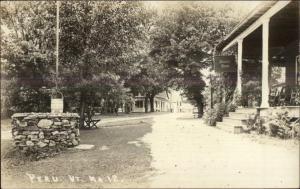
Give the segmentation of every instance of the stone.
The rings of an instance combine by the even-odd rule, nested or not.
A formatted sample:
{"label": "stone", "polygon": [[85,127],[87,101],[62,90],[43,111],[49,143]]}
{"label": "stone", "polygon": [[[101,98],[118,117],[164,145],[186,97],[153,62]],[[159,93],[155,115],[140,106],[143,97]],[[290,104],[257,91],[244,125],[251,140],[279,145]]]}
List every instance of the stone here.
{"label": "stone", "polygon": [[45,143],[49,143],[50,141],[47,139],[44,140]]}
{"label": "stone", "polygon": [[32,135],[36,135],[40,133],[37,131],[32,131],[31,133]]}
{"label": "stone", "polygon": [[17,120],[17,122],[18,126],[23,127],[27,127],[28,126],[26,121],[21,121]]}
{"label": "stone", "polygon": [[79,129],[76,129],[75,132],[76,136],[80,136],[80,132]]}
{"label": "stone", "polygon": [[61,130],[60,135],[68,135],[68,132],[66,131],[62,131]]}
{"label": "stone", "polygon": [[65,125],[63,126],[68,125],[69,125],[69,121],[65,119],[63,120],[62,121],[62,125]]}
{"label": "stone", "polygon": [[24,135],[18,135],[13,138],[16,140],[21,140],[26,138],[26,136]]}
{"label": "stone", "polygon": [[28,126],[27,128],[26,126],[26,130],[31,131],[38,131],[40,129],[36,126]]}
{"label": "stone", "polygon": [[101,152],[102,151],[110,149],[108,147],[104,145],[105,146],[100,147]]}
{"label": "stone", "polygon": [[44,139],[44,132],[40,132],[39,134],[39,138],[42,139]]}
{"label": "stone", "polygon": [[50,128],[53,123],[53,121],[48,119],[41,119],[38,123],[38,127],[43,128]]}
{"label": "stone", "polygon": [[75,147],[77,149],[83,150],[87,150],[91,149],[95,147],[94,145],[86,144],[81,144]]}
{"label": "stone", "polygon": [[49,146],[52,147],[56,145],[55,141],[51,140],[50,139]]}
{"label": "stone", "polygon": [[60,122],[62,121],[58,118],[54,118],[53,121],[56,122]]}
{"label": "stone", "polygon": [[61,126],[63,124],[60,122],[54,122],[54,125],[57,126]]}
{"label": "stone", "polygon": [[28,124],[28,126],[36,126],[37,122],[38,121],[36,121],[31,120],[27,122]]}
{"label": "stone", "polygon": [[70,123],[71,127],[76,127],[77,126],[77,122],[75,121],[71,121]]}
{"label": "stone", "polygon": [[31,141],[26,141],[26,145],[29,146],[34,146],[34,143]]}
{"label": "stone", "polygon": [[13,132],[13,136],[17,136],[19,132],[18,131],[14,131],[16,132]]}
{"label": "stone", "polygon": [[73,133],[70,134],[70,139],[75,139],[76,135]]}
{"label": "stone", "polygon": [[47,146],[47,144],[43,142],[39,141],[37,144],[38,146],[42,148],[46,146]]}
{"label": "stone", "polygon": [[80,143],[75,139],[73,139],[72,142],[73,145],[76,146]]}
{"label": "stone", "polygon": [[58,135],[59,133],[59,131],[54,131],[53,130],[52,135]]}
{"label": "stone", "polygon": [[30,135],[32,133],[29,131],[23,131],[23,135]]}
{"label": "stone", "polygon": [[65,127],[71,127],[71,125],[70,124],[66,124],[66,125],[63,126]]}

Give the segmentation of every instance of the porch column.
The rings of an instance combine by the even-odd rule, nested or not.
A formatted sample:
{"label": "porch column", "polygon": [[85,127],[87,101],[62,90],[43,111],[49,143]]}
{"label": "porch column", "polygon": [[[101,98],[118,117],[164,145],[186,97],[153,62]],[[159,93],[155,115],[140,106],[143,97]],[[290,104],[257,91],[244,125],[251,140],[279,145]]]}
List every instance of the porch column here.
{"label": "porch column", "polygon": [[242,70],[242,59],[243,43],[243,39],[239,39],[238,42],[238,58],[237,73],[237,85],[236,89],[238,94],[241,95],[242,93],[242,82],[241,78]]}
{"label": "porch column", "polygon": [[261,107],[264,108],[268,108],[269,106],[269,19],[265,19],[267,20],[263,21],[262,38],[263,43],[262,44],[262,87],[261,94],[262,98]]}

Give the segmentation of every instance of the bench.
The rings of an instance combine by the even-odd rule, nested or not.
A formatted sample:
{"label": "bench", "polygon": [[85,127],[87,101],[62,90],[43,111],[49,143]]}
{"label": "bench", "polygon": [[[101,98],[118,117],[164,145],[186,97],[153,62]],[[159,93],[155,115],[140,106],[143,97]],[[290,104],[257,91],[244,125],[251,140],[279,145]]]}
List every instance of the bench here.
{"label": "bench", "polygon": [[101,121],[101,119],[99,118],[86,118],[84,122],[85,122],[85,123],[84,127],[87,128],[98,128],[97,125],[97,123]]}

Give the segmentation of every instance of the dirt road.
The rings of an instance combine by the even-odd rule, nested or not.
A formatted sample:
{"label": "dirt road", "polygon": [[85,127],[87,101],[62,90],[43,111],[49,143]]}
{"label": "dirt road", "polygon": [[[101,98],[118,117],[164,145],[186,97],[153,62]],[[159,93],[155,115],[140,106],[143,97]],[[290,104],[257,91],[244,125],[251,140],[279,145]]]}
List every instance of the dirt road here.
{"label": "dirt road", "polygon": [[244,135],[236,135],[214,128],[206,126],[199,120],[190,118],[181,118],[174,114],[170,114],[153,118],[155,121],[152,127],[152,132],[144,136],[143,141],[149,145],[153,159],[152,165],[157,171],[155,175],[150,178],[151,187],[211,187],[215,188],[226,187],[236,187],[240,188],[251,187],[299,187],[299,148],[287,148],[283,145],[263,144],[252,140],[248,137]]}

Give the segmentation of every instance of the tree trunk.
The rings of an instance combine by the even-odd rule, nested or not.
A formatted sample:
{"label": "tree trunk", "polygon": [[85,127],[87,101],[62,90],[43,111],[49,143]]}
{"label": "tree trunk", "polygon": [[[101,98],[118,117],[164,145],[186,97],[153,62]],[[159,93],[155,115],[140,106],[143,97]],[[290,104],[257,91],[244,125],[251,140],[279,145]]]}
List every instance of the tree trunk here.
{"label": "tree trunk", "polygon": [[145,105],[145,113],[148,113],[148,102],[149,96],[147,95],[146,94],[144,103]]}
{"label": "tree trunk", "polygon": [[198,114],[198,118],[202,118],[204,110],[203,112],[203,108],[204,109],[202,101],[197,103]]}
{"label": "tree trunk", "polygon": [[85,115],[84,115],[86,107],[86,101],[85,103],[86,97],[85,99],[86,95],[85,92],[82,91],[81,93],[80,102],[80,127],[83,127],[84,125]]}
{"label": "tree trunk", "polygon": [[149,99],[150,99],[150,112],[154,112],[154,99],[155,95],[151,95]]}

